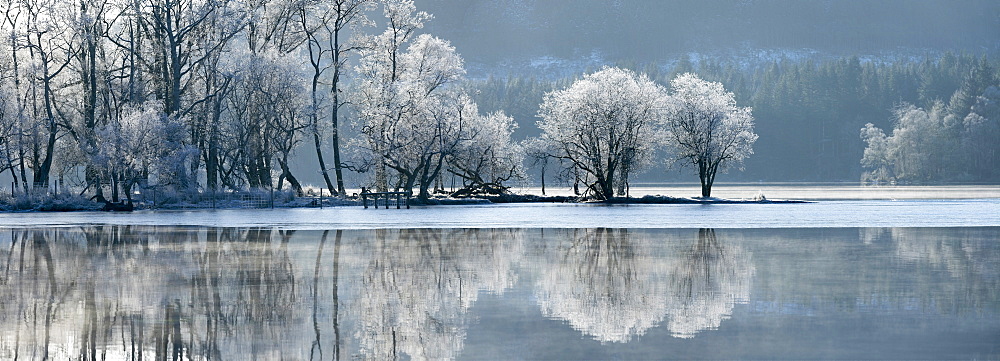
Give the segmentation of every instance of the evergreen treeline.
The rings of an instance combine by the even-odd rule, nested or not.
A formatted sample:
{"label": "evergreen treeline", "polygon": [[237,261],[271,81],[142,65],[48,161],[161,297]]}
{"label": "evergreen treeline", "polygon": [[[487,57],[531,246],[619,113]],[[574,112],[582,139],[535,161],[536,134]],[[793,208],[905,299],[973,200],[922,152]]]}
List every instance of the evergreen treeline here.
{"label": "evergreen treeline", "polygon": [[[907,104],[928,109],[941,102],[959,118],[966,118],[977,97],[983,95],[989,85],[997,85],[997,59],[993,57],[947,53],[919,60],[905,59],[890,61],[867,60],[855,56],[826,60],[781,60],[750,66],[728,61],[705,60],[695,63],[684,57],[670,65],[622,63],[618,65],[647,74],[658,83],[667,84],[676,74],[692,71],[707,80],[720,82],[737,96],[738,104],[752,106],[759,139],[754,148],[755,155],[746,160],[746,171],[728,176],[728,180],[763,181],[857,181],[863,173],[861,161],[866,146],[858,131],[868,123],[883,129],[892,129],[895,124],[894,110]],[[534,136],[538,131],[535,126],[537,107],[546,91],[563,87],[570,79],[556,80],[510,77],[505,79],[493,78],[479,81],[475,86],[478,90],[477,101],[484,110],[504,109],[521,124],[514,137]],[[952,174],[948,176],[924,178],[919,181],[999,181],[995,175],[982,176]],[[648,180],[664,180],[662,175],[649,175]]]}

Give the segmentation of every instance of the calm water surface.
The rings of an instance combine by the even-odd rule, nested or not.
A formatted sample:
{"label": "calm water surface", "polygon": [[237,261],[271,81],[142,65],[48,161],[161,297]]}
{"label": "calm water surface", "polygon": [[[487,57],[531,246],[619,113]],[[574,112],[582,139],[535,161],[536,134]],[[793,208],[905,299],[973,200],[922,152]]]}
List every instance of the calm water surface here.
{"label": "calm water surface", "polygon": [[331,360],[340,359],[707,359],[790,358],[997,359],[1000,349],[1000,227],[716,229],[540,228],[290,230],[279,227],[103,226],[7,227],[0,236],[0,359],[259,359]]}
{"label": "calm water surface", "polygon": [[127,214],[103,212],[33,213],[0,213],[0,227],[23,227],[109,225],[157,225],[235,227],[274,227],[299,230],[409,228],[579,228],[602,227],[625,228],[742,228],[861,227],[945,227],[1000,226],[1000,198],[985,199],[915,199],[895,201],[874,200],[826,201],[801,204],[734,204],[616,205],[580,204],[516,204],[415,207],[411,209],[365,209],[359,206],[326,208],[198,210],[182,211],[141,211]]}

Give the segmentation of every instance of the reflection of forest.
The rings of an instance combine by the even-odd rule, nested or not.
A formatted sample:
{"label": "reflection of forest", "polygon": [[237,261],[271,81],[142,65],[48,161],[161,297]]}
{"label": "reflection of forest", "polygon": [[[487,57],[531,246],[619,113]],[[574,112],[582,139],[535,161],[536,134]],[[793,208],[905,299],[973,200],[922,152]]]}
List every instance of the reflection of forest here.
{"label": "reflection of forest", "polygon": [[560,242],[545,259],[537,286],[536,296],[545,316],[565,320],[574,328],[602,342],[626,342],[669,317],[668,327],[676,337],[691,337],[699,331],[716,328],[730,313],[737,302],[746,302],[749,298],[750,279],[753,274],[749,253],[740,247],[721,242],[712,229],[701,229],[694,244],[683,238],[651,238],[648,234],[622,229],[569,230],[570,235],[557,235],[555,242]]}
{"label": "reflection of forest", "polygon": [[[203,229],[199,230],[175,228],[169,230],[122,226],[96,226],[80,229],[13,230],[5,257],[1,329],[0,358],[47,359],[154,359],[218,358],[222,355],[263,355],[280,350],[283,343],[291,338],[282,331],[284,326],[302,323],[292,308],[297,301],[292,290],[296,281],[285,245],[292,232],[272,232],[268,230]],[[246,348],[235,348],[231,340],[239,340]]]}
{"label": "reflection of forest", "polygon": [[0,293],[0,359],[292,359],[333,360],[358,357],[381,358],[406,355],[413,359],[452,358],[461,349],[469,310],[481,290],[500,294],[517,280],[512,267],[521,253],[521,231],[432,230],[356,231],[346,247],[344,231],[304,232],[262,229],[98,226],[12,231],[2,253]]}
{"label": "reflection of forest", "polygon": [[[926,229],[914,228],[879,228],[860,230],[862,238],[869,240],[869,248],[886,247],[885,253],[895,252],[894,261],[888,269],[873,273],[886,277],[897,277],[904,275],[912,278],[915,288],[905,291],[911,307],[940,312],[978,312],[969,305],[991,305],[1000,310],[1000,305],[996,302],[1000,297],[1000,249],[996,229],[982,228],[965,228],[959,229],[937,228]],[[916,266],[925,272],[913,273],[905,270]],[[888,296],[884,290],[873,294],[872,298]],[[933,282],[942,275],[947,275],[948,282]],[[880,300],[868,299],[862,302],[871,303]]]}
{"label": "reflection of forest", "polygon": [[[500,330],[532,329],[542,318],[517,312],[536,309],[601,343],[627,343],[659,326],[675,338],[690,338],[738,321],[724,321],[739,312],[736,305],[750,301],[752,279],[753,303],[744,311],[839,315],[868,312],[969,315],[1000,311],[1000,249],[998,228],[929,229],[696,230],[560,229],[414,229],[347,231],[292,231],[276,229],[93,226],[74,228],[15,229],[0,233],[0,359],[294,359],[333,360],[361,358],[450,359],[473,347],[464,344],[484,312],[499,312]],[[488,293],[500,301],[478,301]],[[759,323],[777,319],[756,317]]]}

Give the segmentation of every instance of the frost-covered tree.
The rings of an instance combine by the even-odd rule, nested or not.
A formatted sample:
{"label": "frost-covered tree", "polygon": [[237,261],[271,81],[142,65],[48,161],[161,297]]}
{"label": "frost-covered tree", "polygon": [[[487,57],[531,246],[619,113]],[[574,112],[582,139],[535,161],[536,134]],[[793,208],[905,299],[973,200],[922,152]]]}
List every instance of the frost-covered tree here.
{"label": "frost-covered tree", "polygon": [[962,144],[964,145],[966,154],[969,154],[969,170],[974,179],[983,180],[996,179],[1000,172],[1000,131],[1000,87],[996,86],[988,87],[983,95],[977,98],[969,113],[963,120],[964,130]]}
{"label": "frost-covered tree", "polygon": [[[345,103],[340,94],[343,90],[348,55],[357,49],[357,43],[343,40],[344,34],[370,22],[365,15],[375,4],[374,0],[336,0],[330,1],[314,0],[301,2],[298,9],[300,26],[306,38],[306,48],[312,73],[310,84],[311,100],[310,116],[313,141],[321,172],[331,194],[345,195],[341,154],[340,109]],[[321,147],[320,132],[320,106],[321,102],[320,81],[325,75],[329,84],[329,97],[327,106],[330,111],[334,169],[336,178],[336,188],[330,179]]]}
{"label": "frost-covered tree", "polygon": [[107,173],[106,179],[111,179],[113,200],[117,202],[119,188],[125,196],[128,203],[132,203],[132,189],[137,184],[150,181],[157,186],[171,187],[173,182],[185,173],[188,162],[197,155],[197,150],[187,144],[184,122],[164,112],[164,106],[159,101],[150,101],[135,107],[130,107],[124,110],[120,117],[96,128],[97,149],[91,161]]}
{"label": "frost-covered tree", "polygon": [[571,166],[592,177],[587,185],[589,194],[599,199],[609,199],[615,195],[616,187],[621,183],[627,183],[630,175],[646,166],[656,144],[655,121],[661,117],[666,91],[646,77],[624,69],[607,67],[597,72],[586,75],[567,88],[547,93],[540,107],[538,127],[542,130],[542,139],[550,144],[554,151],[554,157],[569,161]]}
{"label": "frost-covered tree", "polygon": [[862,165],[872,170],[871,174],[880,176],[869,180],[887,180],[924,181],[940,178],[944,163],[949,158],[943,155],[953,147],[944,145],[954,141],[947,136],[945,121],[947,114],[945,106],[940,102],[936,102],[928,111],[910,104],[903,104],[894,110],[895,127],[890,136],[886,137],[881,130],[869,124],[862,130],[862,137],[866,142],[865,156],[862,160]]}
{"label": "frost-covered tree", "polygon": [[18,103],[19,94],[4,83],[0,83],[0,174],[9,170],[12,177],[15,190],[21,183],[19,177],[17,164],[20,163],[21,157],[20,153],[22,148],[20,145],[22,118]]}
{"label": "frost-covered tree", "polygon": [[19,2],[10,2],[5,10],[7,17],[16,14],[18,20],[7,20],[15,29],[12,38],[12,46],[20,52],[24,62],[24,69],[19,69],[18,63],[14,64],[16,74],[23,76],[24,86],[22,90],[31,95],[25,97],[25,110],[30,122],[26,134],[30,142],[27,154],[28,165],[33,173],[33,187],[48,187],[54,157],[60,156],[56,153],[56,142],[67,125],[67,119],[59,110],[60,97],[58,93],[67,89],[69,66],[78,50],[72,39],[74,35],[70,21],[72,17],[72,7],[64,3],[50,0],[28,0]]}
{"label": "frost-covered tree", "polygon": [[532,167],[538,166],[539,170],[539,176],[542,196],[546,194],[546,186],[545,177],[548,169],[549,161],[554,152],[549,143],[538,137],[531,137],[521,142],[520,145],[524,151],[526,160],[530,161]]}
{"label": "frost-covered tree", "polygon": [[448,171],[463,180],[463,186],[453,195],[464,195],[480,193],[493,194],[507,193],[509,186],[505,183],[515,178],[523,178],[523,162],[525,155],[521,145],[511,140],[511,135],[517,125],[511,117],[499,112],[484,116],[474,117],[465,129],[466,135],[448,159]]}
{"label": "frost-covered tree", "polygon": [[862,176],[862,182],[873,182],[877,183],[894,181],[891,168],[892,168],[892,162],[889,156],[888,139],[884,132],[871,123],[867,123],[865,127],[861,131],[861,138],[866,144],[863,157],[861,161],[862,166],[868,169]]}
{"label": "frost-covered tree", "polygon": [[701,197],[709,197],[718,171],[724,171],[733,166],[741,166],[743,161],[753,153],[752,147],[757,138],[753,130],[754,122],[750,107],[738,107],[733,92],[726,91],[721,83],[706,81],[691,73],[686,73],[678,76],[671,81],[672,92],[666,107],[666,114],[662,119],[668,135],[668,146],[672,148],[672,158],[697,169],[701,185]]}
{"label": "frost-covered tree", "polygon": [[372,48],[363,51],[358,70],[360,77],[355,93],[359,117],[357,126],[361,131],[363,140],[360,145],[375,157],[376,187],[383,190],[389,187],[387,175],[382,167],[390,169],[398,176],[395,188],[409,190],[418,185],[420,198],[427,199],[432,184],[441,174],[447,157],[455,152],[461,142],[467,138],[466,125],[479,117],[478,109],[459,84],[465,73],[461,59],[448,42],[426,34],[418,36],[407,48],[405,52],[392,51],[398,40],[395,29],[391,28],[374,39]]}
{"label": "frost-covered tree", "polygon": [[457,193],[464,194],[480,192],[496,193],[506,191],[505,182],[520,174],[522,156],[518,146],[509,139],[515,125],[510,117],[500,114],[482,116],[463,85],[465,72],[463,61],[449,42],[426,34],[414,37],[415,33],[430,16],[416,10],[411,0],[386,1],[384,8],[389,27],[382,33],[368,38],[356,69],[357,77],[353,93],[353,103],[359,116],[355,125],[362,135],[356,144],[365,150],[374,169],[374,186],[380,190],[394,189],[409,191],[418,186],[418,197],[426,199],[435,185],[441,184],[442,173],[448,171],[463,179],[464,187]]}
{"label": "frost-covered tree", "polygon": [[233,74],[232,94],[228,96],[222,128],[229,136],[224,147],[223,182],[233,188],[249,187],[254,188],[273,186],[272,172],[277,168],[279,185],[286,179],[297,193],[302,193],[302,187],[289,168],[289,156],[301,139],[299,132],[307,126],[305,115],[306,100],[302,96],[305,83],[293,64],[289,64],[287,56],[272,51],[261,54],[244,54],[238,64],[230,64],[237,69]]}
{"label": "frost-covered tree", "polygon": [[[402,168],[398,162],[388,159],[394,156],[395,148],[399,148],[396,131],[404,130],[400,123],[408,120],[407,113],[413,113],[406,104],[405,93],[400,91],[401,75],[405,68],[401,64],[405,46],[430,17],[426,12],[417,12],[412,1],[391,1],[384,4],[383,12],[387,20],[387,28],[380,34],[364,39],[365,45],[355,70],[358,75],[357,83],[352,93],[358,117],[355,124],[364,136],[359,146],[369,152],[374,170],[374,185],[377,190],[387,190],[390,183],[388,169],[395,163],[396,168]],[[415,179],[404,171],[401,175],[400,183],[408,183],[408,189],[412,189]],[[450,82],[456,79],[441,79]]]}
{"label": "frost-covered tree", "polygon": [[888,137],[882,130],[869,123],[861,131],[861,137],[867,143],[861,165],[870,170],[863,175],[862,180],[867,181],[893,180],[907,182],[932,182],[946,180],[987,180],[994,179],[999,149],[995,140],[1000,136],[1000,92],[997,87],[990,87],[981,95],[976,98],[967,115],[961,118],[954,112],[954,106],[945,106],[943,102],[934,102],[927,110],[905,102],[893,110],[894,128]]}

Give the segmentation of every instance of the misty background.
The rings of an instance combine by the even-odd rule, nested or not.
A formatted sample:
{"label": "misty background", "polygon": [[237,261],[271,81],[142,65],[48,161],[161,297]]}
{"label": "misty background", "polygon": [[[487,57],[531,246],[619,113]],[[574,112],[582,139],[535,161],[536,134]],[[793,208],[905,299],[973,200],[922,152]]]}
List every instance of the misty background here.
{"label": "misty background", "polygon": [[[547,92],[568,87],[574,80],[607,66],[628,68],[666,86],[677,74],[692,72],[733,92],[738,105],[752,107],[758,138],[743,170],[732,170],[717,179],[721,182],[858,182],[875,174],[905,183],[1000,183],[1000,58],[1000,1],[891,0],[887,1],[740,1],[454,0],[415,0],[416,9],[434,15],[418,32],[446,40],[464,60],[465,85],[482,114],[502,110],[519,124],[511,139],[517,142],[541,135],[536,122],[540,103]],[[44,88],[38,74],[4,71],[3,78],[26,99],[50,99],[62,108],[51,131],[58,132],[57,168],[85,164],[89,160],[71,143],[73,125],[88,108],[81,95],[108,92],[111,85],[95,83],[93,89],[81,89],[80,75],[87,74],[86,55],[55,47],[50,50],[71,69],[55,77],[56,91],[43,97],[28,97]],[[303,133],[290,132],[297,137],[288,167],[304,186],[324,184],[313,143]],[[696,183],[696,172],[675,165],[659,164],[631,178],[631,185],[662,182]],[[355,106],[347,105],[338,116],[342,140],[359,139]],[[304,76],[310,72],[304,48],[285,49],[289,75]],[[13,53],[21,52],[24,70],[41,62],[21,38],[3,40],[15,50],[2,59],[13,65]],[[213,97],[191,86],[179,100],[202,117],[207,116],[198,105]],[[240,60],[247,35],[242,34],[212,55]],[[342,95],[351,94],[359,55],[351,52],[344,69]],[[142,97],[161,99],[167,82],[151,71]],[[867,145],[890,144],[896,153],[907,152],[912,156],[905,160],[886,150],[863,168]],[[359,28],[365,34],[378,34],[386,24],[380,8],[372,7],[367,15],[376,24]],[[156,62],[159,44],[136,41],[141,47],[135,54]],[[539,185],[541,169],[528,158],[525,185]],[[546,178],[549,188],[568,184],[559,180],[560,166],[549,163]],[[41,160],[39,148],[21,148],[33,173]],[[356,189],[371,176],[346,171],[346,187]],[[227,74],[252,74],[252,63],[236,60]],[[122,71],[113,52],[98,66],[104,72]],[[308,100],[309,92],[298,88],[278,105]],[[328,129],[323,128],[320,149],[329,157],[333,148]],[[209,87],[201,74],[189,73],[181,80]],[[918,135],[906,139],[892,136],[903,124]],[[94,103],[90,110],[103,117],[112,117],[106,106]],[[47,5],[73,14],[80,8],[56,2]],[[68,38],[91,30],[73,28],[58,36]],[[1,172],[0,183],[11,185],[11,173]],[[268,164],[265,176],[273,178],[278,168]],[[204,28],[221,32],[226,22]],[[42,101],[32,102],[38,120]],[[35,132],[36,147],[47,132]],[[270,13],[260,4],[254,16]],[[88,58],[104,60],[100,52],[92,52]],[[225,113],[237,121],[247,114]],[[29,30],[13,25],[11,34]],[[357,154],[344,145],[346,158]],[[233,113],[250,108],[234,104]],[[239,143],[237,135],[227,134],[231,142]],[[187,64],[189,71],[206,67]],[[104,42],[108,50],[121,48]],[[17,87],[18,78],[29,87]],[[265,4],[287,4],[277,0]]]}
{"label": "misty background", "polygon": [[[625,67],[647,75],[664,85],[678,73],[692,71],[709,80],[722,82],[742,106],[752,106],[758,139],[743,171],[733,170],[719,178],[720,182],[859,181],[863,171],[860,160],[866,147],[858,132],[869,122],[891,133],[894,108],[904,103],[930,108],[937,101],[947,104],[963,83],[974,80],[985,86],[996,85],[997,57],[1000,46],[1000,1],[759,1],[751,0],[695,2],[681,1],[515,0],[416,0],[417,8],[434,16],[421,31],[448,40],[463,57],[476,100],[483,112],[502,110],[513,116],[519,127],[513,135],[515,141],[541,134],[536,126],[538,106],[546,92],[568,86],[574,79],[607,65]],[[697,182],[697,176],[675,166],[659,165],[637,176],[632,182]],[[296,155],[303,183],[321,184],[313,153],[301,151]],[[958,175],[932,182],[995,182],[1000,180],[992,171],[987,176]],[[989,79],[968,79],[977,67],[984,66]],[[540,170],[530,166],[528,183],[537,184]]]}

